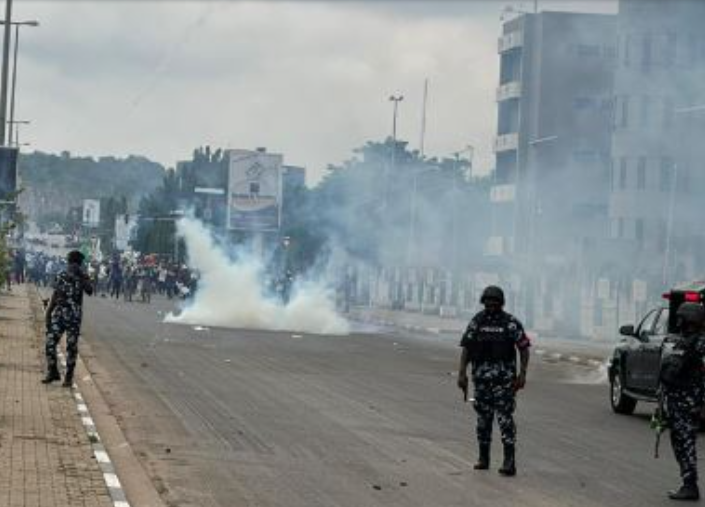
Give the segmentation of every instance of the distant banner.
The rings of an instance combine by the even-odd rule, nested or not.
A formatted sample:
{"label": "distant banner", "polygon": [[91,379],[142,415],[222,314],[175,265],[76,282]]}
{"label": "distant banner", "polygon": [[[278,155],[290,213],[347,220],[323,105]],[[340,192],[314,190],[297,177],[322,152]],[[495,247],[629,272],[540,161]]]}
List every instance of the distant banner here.
{"label": "distant banner", "polygon": [[0,201],[4,201],[9,200],[11,194],[17,191],[17,171],[18,149],[16,148],[0,147]]}
{"label": "distant banner", "polygon": [[281,203],[282,156],[259,151],[237,150],[232,150],[228,153],[230,159],[228,193],[228,214],[227,219],[228,227],[233,230],[262,231],[274,231],[280,228]]}
{"label": "distant banner", "polygon": [[83,202],[83,217],[82,221],[84,226],[89,227],[98,227],[100,223],[100,201],[95,199],[85,199]]}

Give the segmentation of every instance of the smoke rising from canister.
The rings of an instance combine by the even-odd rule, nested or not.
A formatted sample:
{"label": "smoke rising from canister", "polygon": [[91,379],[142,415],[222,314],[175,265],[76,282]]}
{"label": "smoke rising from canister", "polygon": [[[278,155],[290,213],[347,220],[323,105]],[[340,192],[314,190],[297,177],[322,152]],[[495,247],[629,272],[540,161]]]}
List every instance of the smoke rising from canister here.
{"label": "smoke rising from canister", "polygon": [[332,293],[321,282],[307,281],[294,284],[290,301],[286,304],[267,295],[263,282],[263,265],[259,260],[247,255],[241,255],[233,261],[205,227],[195,219],[185,218],[177,223],[178,234],[184,239],[188,254],[188,265],[200,273],[199,287],[194,297],[178,314],[169,313],[164,320],[169,323],[236,328],[247,328],[280,331],[284,330],[310,333],[343,335],[349,333],[349,326],[346,320],[337,313]]}

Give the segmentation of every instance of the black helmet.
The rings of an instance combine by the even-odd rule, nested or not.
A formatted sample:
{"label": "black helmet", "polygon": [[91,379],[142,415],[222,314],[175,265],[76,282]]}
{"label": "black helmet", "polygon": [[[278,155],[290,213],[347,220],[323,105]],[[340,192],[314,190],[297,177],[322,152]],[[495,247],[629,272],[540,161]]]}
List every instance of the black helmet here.
{"label": "black helmet", "polygon": [[489,286],[484,289],[479,303],[484,304],[489,300],[493,300],[498,302],[502,305],[506,304],[503,290],[497,286]]}
{"label": "black helmet", "polygon": [[696,324],[703,324],[705,321],[705,308],[701,304],[690,302],[685,302],[677,309],[677,317],[681,319],[685,322]]}
{"label": "black helmet", "polygon": [[67,254],[67,262],[70,264],[82,264],[85,258],[84,254],[77,250],[73,250]]}

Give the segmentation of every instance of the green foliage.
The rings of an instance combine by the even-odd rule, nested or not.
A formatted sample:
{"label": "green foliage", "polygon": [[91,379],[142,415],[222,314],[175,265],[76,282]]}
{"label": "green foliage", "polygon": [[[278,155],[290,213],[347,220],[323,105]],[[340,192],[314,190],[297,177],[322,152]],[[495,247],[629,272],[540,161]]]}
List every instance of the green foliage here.
{"label": "green foliage", "polygon": [[128,206],[135,208],[141,197],[152,192],[159,186],[164,175],[164,168],[159,164],[138,156],[130,156],[126,158],[104,157],[96,159],[89,157],[73,157],[67,152],[57,155],[37,152],[20,155],[18,166],[18,171],[23,185],[29,191],[30,217],[40,223],[49,223],[53,221],[65,226],[71,209],[82,205],[83,199],[99,199],[117,196],[125,196]]}

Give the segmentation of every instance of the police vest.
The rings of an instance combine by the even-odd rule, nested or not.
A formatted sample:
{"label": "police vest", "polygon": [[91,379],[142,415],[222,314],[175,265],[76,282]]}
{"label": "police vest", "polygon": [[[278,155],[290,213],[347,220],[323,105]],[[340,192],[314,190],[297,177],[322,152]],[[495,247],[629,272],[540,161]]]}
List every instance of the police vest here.
{"label": "police vest", "polygon": [[702,337],[696,335],[691,337],[672,336],[665,340],[662,347],[659,377],[661,383],[672,388],[684,388],[702,383],[705,378],[703,367],[703,358],[696,347],[697,343]]}
{"label": "police vest", "polygon": [[496,319],[480,318],[477,323],[477,329],[469,343],[471,358],[474,363],[516,363],[516,331],[512,331],[509,326],[511,322],[509,316],[502,316]]}

